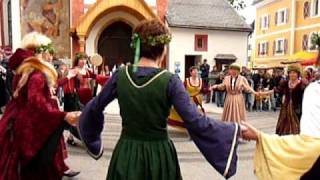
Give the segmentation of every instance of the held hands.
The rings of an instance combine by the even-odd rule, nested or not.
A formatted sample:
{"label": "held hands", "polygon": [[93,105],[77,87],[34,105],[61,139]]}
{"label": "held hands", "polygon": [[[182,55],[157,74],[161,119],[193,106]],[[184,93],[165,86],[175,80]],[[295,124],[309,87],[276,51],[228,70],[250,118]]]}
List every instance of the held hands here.
{"label": "held hands", "polygon": [[251,140],[258,141],[258,136],[259,132],[256,128],[249,124],[245,122],[241,122],[240,126],[242,134],[242,138],[245,140],[249,141]]}
{"label": "held hands", "polygon": [[210,91],[212,91],[218,88],[218,86],[216,85],[214,85],[210,87],[209,90]]}
{"label": "held hands", "polygon": [[68,112],[65,117],[65,122],[66,120],[69,124],[74,126],[75,125],[78,123],[81,113],[80,111],[75,111],[73,112]]}

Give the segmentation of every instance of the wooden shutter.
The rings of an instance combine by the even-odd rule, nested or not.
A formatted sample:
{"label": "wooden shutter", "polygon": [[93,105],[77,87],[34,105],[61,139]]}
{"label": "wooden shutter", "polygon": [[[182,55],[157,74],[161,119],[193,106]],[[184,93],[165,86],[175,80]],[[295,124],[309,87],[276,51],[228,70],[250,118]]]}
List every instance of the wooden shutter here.
{"label": "wooden shutter", "polygon": [[308,47],[308,35],[303,35],[302,46],[303,51],[307,51]]}
{"label": "wooden shutter", "polygon": [[310,17],[310,4],[307,0],[304,4],[304,17],[305,19],[309,17]]}
{"label": "wooden shutter", "polygon": [[260,17],[260,24],[259,22],[260,28],[259,28],[261,31],[262,27],[262,17]]}
{"label": "wooden shutter", "polygon": [[258,43],[258,56],[260,56],[261,55],[260,50],[261,46],[260,48],[260,43]]}
{"label": "wooden shutter", "polygon": [[287,54],[288,48],[288,40],[286,38],[284,41],[284,54]]}
{"label": "wooden shutter", "polygon": [[276,12],[275,15],[275,25],[279,24],[278,23],[278,12]]}
{"label": "wooden shutter", "polygon": [[268,55],[269,49],[269,42],[267,42],[266,45],[266,55]]}
{"label": "wooden shutter", "polygon": [[268,29],[270,26],[270,22],[271,16],[269,14],[267,17],[267,25]]}
{"label": "wooden shutter", "polygon": [[273,44],[273,55],[275,55],[276,51],[276,41],[274,39]]}
{"label": "wooden shutter", "polygon": [[288,23],[289,21],[289,14],[290,16],[289,11],[287,8],[285,11],[286,15],[285,19],[285,23]]}

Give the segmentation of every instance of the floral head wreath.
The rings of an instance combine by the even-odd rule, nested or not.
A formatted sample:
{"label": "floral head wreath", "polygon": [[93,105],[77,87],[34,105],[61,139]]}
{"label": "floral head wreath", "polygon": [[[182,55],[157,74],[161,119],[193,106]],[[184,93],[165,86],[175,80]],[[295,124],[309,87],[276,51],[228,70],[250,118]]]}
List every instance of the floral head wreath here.
{"label": "floral head wreath", "polygon": [[[137,32],[132,35],[132,39],[131,46],[134,50],[135,48],[135,53],[134,64],[136,65],[138,62],[140,58],[140,56],[141,44],[154,47],[160,45],[166,45],[170,43],[172,38],[171,34],[164,34],[156,36],[149,36],[145,39],[142,39]],[[137,67],[135,65],[133,71],[135,72],[137,71]]]}
{"label": "floral head wreath", "polygon": [[88,59],[88,56],[84,53],[78,52],[80,53],[76,53],[76,60],[84,59]]}
{"label": "floral head wreath", "polygon": [[47,53],[54,54],[55,52],[55,50],[52,43],[50,43],[46,45],[41,45],[35,49],[35,52],[38,54],[43,53]]}

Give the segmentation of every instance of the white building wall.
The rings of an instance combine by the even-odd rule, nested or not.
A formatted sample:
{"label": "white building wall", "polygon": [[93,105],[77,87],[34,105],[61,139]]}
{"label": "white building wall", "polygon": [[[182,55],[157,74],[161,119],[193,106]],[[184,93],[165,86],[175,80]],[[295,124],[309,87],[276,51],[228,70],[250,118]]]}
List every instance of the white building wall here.
{"label": "white building wall", "polygon": [[[202,59],[207,59],[209,63],[212,67],[215,63],[214,57],[218,54],[234,54],[238,58],[237,61],[240,65],[247,65],[248,51],[247,52],[248,40],[248,32],[223,31],[209,30],[192,29],[180,28],[170,28],[172,35],[172,40],[170,44],[169,53],[169,70],[174,73],[175,67],[175,63],[180,61],[180,68],[181,72],[179,74],[181,79],[184,79],[185,69],[185,55],[201,55]],[[195,51],[194,43],[196,34],[208,35],[208,51],[204,52],[200,51]]]}
{"label": "white building wall", "polygon": [[14,51],[21,46],[21,38],[22,40],[21,34],[21,30],[20,13],[20,1],[16,0],[12,0],[11,3],[12,21],[12,25],[11,23],[12,29],[12,45],[13,51]]}

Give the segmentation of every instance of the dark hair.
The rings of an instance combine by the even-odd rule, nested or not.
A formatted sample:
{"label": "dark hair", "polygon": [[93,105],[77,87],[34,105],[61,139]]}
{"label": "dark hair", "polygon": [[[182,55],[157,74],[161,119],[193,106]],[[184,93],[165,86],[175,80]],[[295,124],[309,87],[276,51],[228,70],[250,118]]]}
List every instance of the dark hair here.
{"label": "dark hair", "polygon": [[88,58],[87,54],[86,54],[82,52],[79,52],[75,54],[74,62],[73,63],[73,67],[74,67],[78,66],[79,60],[82,59],[88,60]]}
{"label": "dark hair", "polygon": [[198,67],[194,66],[193,66],[189,68],[189,70],[190,74],[193,70],[198,70]]}
{"label": "dark hair", "polygon": [[169,34],[169,30],[168,29],[163,23],[156,19],[153,20],[143,21],[137,26],[136,27],[133,32],[134,34],[138,34],[141,40],[141,49],[140,56],[143,57],[151,59],[156,59],[162,55],[165,47],[165,44],[157,43],[157,44],[153,46],[149,44],[143,42],[147,42],[150,37],[154,37]]}
{"label": "dark hair", "polygon": [[207,62],[207,59],[204,59],[204,62]]}

